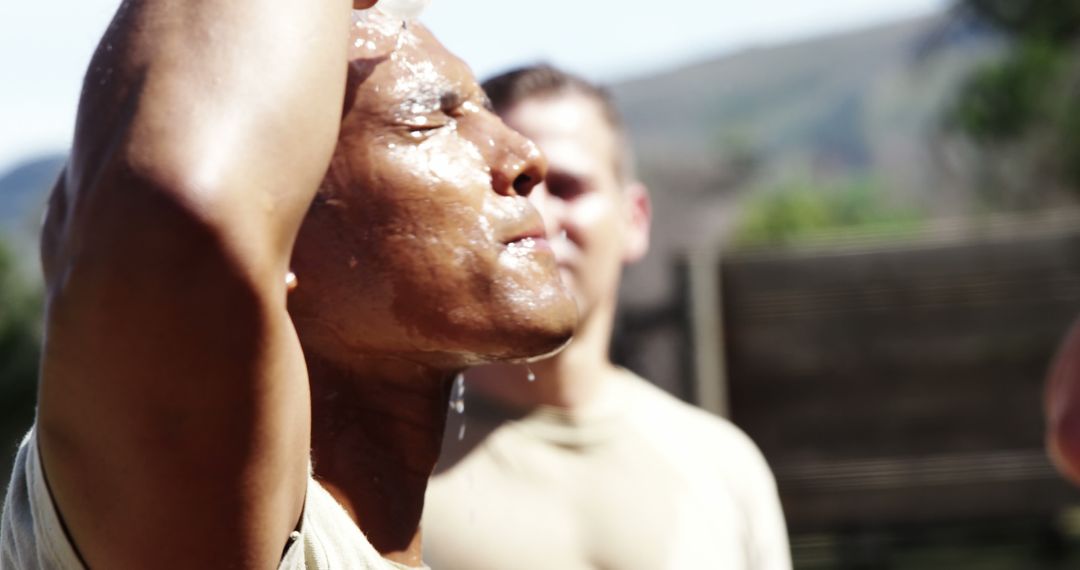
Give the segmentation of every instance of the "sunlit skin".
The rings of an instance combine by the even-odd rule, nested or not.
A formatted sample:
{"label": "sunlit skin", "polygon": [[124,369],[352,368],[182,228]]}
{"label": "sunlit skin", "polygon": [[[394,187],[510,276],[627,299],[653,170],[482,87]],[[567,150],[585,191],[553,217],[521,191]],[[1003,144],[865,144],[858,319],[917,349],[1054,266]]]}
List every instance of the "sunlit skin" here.
{"label": "sunlit skin", "polygon": [[1060,472],[1080,486],[1080,320],[1072,328],[1062,344],[1051,367],[1046,389],[1047,445],[1050,455]]}
{"label": "sunlit skin", "polygon": [[566,324],[576,318],[563,286],[550,276],[557,270],[541,217],[526,197],[544,177],[543,159],[534,144],[508,128],[486,108],[487,101],[467,66],[448,52],[419,23],[402,32],[399,23],[369,15],[376,23],[356,30],[341,139],[328,175],[301,230],[292,265],[302,286],[291,296],[290,310],[306,345],[320,344],[316,352],[353,361],[378,354],[452,369],[500,358],[522,358],[553,350],[565,341]]}
{"label": "sunlit skin", "polygon": [[535,382],[507,381],[524,379],[529,372],[522,366],[492,365],[469,371],[469,385],[515,408],[528,409],[540,404],[569,408],[587,407],[618,371],[607,358],[622,266],[640,259],[647,251],[651,208],[646,190],[638,181],[621,179],[616,165],[621,143],[604,117],[598,103],[587,96],[570,92],[523,100],[501,114],[508,125],[533,140],[543,152],[550,166],[547,178],[528,197],[545,219],[547,235],[558,261],[561,276],[574,297],[582,320],[573,342],[557,356],[528,365],[537,377]]}
{"label": "sunlit skin", "polygon": [[561,286],[539,217],[525,197],[545,173],[536,148],[489,113],[469,71],[418,24],[402,29],[378,17],[352,25],[349,11],[372,3],[241,0],[189,3],[143,0],[124,3],[94,57],[82,96],[71,159],[51,198],[41,244],[48,299],[37,429],[42,458],[56,504],[79,554],[93,568],[274,568],[302,511],[309,465],[385,557],[413,565],[420,561],[417,525],[425,483],[438,451],[450,380],[463,366],[485,361],[517,359],[557,350],[575,325],[576,306]]}
{"label": "sunlit skin", "polygon": [[358,25],[350,53],[351,62],[341,139],[328,174],[300,231],[292,263],[300,285],[291,295],[290,307],[312,375],[313,455],[316,476],[356,518],[374,546],[389,557],[413,565],[420,564],[419,523],[427,480],[438,454],[445,415],[447,380],[466,365],[549,353],[565,344],[577,310],[556,276],[557,269],[540,216],[525,197],[544,176],[543,162],[534,144],[508,128],[486,108],[487,101],[468,68],[416,23],[403,32],[399,23],[372,14]]}

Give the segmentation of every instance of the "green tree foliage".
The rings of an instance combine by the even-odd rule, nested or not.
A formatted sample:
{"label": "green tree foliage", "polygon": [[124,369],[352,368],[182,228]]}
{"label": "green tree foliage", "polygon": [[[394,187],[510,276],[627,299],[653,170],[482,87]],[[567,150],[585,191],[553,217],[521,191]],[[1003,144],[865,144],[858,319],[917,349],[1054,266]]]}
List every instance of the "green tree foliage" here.
{"label": "green tree foliage", "polygon": [[1080,1],[1074,0],[962,0],[961,7],[1006,34],[1023,39],[1037,38],[1058,43],[1071,43],[1080,32]]}
{"label": "green tree foliage", "polygon": [[[963,85],[946,119],[947,126],[966,134],[987,152],[986,170],[1000,169],[1000,163],[1021,174],[1012,179],[1024,181],[1024,193],[1046,193],[1062,189],[1077,192],[1080,186],[1080,89],[1080,0],[960,0],[960,10],[997,29],[1009,41],[1007,51],[1002,59],[978,69]],[[1039,202],[1028,196],[1026,202]]]}
{"label": "green tree foliage", "polygon": [[954,106],[950,117],[953,123],[981,142],[1008,141],[1025,135],[1033,128],[1053,120],[1051,87],[1056,83],[1064,63],[1064,54],[1052,44],[1038,41],[1020,43],[1006,59],[980,69],[965,84]]}
{"label": "green tree foliage", "polygon": [[897,206],[889,202],[884,187],[870,179],[857,179],[824,185],[816,185],[799,182],[784,184],[770,190],[754,193],[746,204],[734,240],[737,246],[777,245],[790,243],[805,239],[843,234],[888,234],[893,235],[909,233],[920,226],[924,217],[912,209]]}
{"label": "green tree foliage", "polygon": [[42,300],[40,292],[27,284],[17,269],[14,257],[4,243],[0,241],[0,447],[0,480],[6,480],[17,443],[30,425],[33,419],[40,349]]}

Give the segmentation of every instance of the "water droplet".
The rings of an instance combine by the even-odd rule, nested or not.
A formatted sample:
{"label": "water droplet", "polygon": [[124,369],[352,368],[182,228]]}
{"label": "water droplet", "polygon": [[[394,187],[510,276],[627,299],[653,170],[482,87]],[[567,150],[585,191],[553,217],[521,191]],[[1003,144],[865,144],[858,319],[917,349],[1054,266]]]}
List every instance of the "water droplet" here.
{"label": "water droplet", "polygon": [[450,409],[459,414],[463,414],[465,409],[465,394],[464,375],[459,373],[455,379],[451,392],[451,395],[449,403]]}
{"label": "water droplet", "polygon": [[464,418],[463,417],[458,433],[457,437],[459,441],[463,440],[464,439],[466,427]]}
{"label": "water droplet", "polygon": [[534,373],[528,365],[526,365],[527,375],[527,379],[529,382],[533,382],[537,379]]}
{"label": "water droplet", "polygon": [[375,9],[393,18],[405,20],[409,20],[417,18],[429,4],[431,0],[382,0],[376,4]]}

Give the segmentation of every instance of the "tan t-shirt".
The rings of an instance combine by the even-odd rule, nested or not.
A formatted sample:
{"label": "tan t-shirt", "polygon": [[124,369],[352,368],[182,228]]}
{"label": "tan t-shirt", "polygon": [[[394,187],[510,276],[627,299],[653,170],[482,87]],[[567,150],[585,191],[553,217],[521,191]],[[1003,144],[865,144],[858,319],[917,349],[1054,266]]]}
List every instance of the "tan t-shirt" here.
{"label": "tan t-shirt", "polygon": [[[788,570],[791,566],[786,530],[772,474],[755,445],[735,426],[679,401],[626,371],[606,391],[599,405],[578,413],[543,407],[515,419],[491,403],[475,398],[466,403],[466,416],[450,414],[442,459],[429,486],[423,524],[425,560],[436,570],[660,569]],[[457,439],[464,421],[464,438]]]}
{"label": "tan t-shirt", "polygon": [[[67,538],[48,488],[38,453],[35,431],[31,430],[19,449],[0,521],[0,568],[13,570],[44,569],[71,570],[84,568],[74,547]],[[343,509],[329,493],[313,479],[309,478],[304,511],[299,531],[294,532],[278,569],[285,570],[327,570],[331,569],[368,570],[406,570],[411,568],[382,558]]]}

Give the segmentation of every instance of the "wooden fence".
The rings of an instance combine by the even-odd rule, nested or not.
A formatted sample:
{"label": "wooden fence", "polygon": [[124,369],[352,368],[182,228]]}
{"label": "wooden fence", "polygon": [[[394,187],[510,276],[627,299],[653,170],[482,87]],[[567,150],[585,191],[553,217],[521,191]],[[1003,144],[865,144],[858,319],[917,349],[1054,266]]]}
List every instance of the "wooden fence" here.
{"label": "wooden fence", "polygon": [[864,243],[724,256],[719,264],[691,264],[692,304],[693,309],[699,400],[716,411],[726,413],[756,441],[774,469],[790,526],[794,532],[993,517],[1050,516],[1070,505],[1080,505],[1080,494],[1057,477],[1043,451],[1042,386],[1047,365],[1065,329],[1080,313],[1080,220],[1055,223],[1007,223],[979,232],[938,232],[896,246]]}

